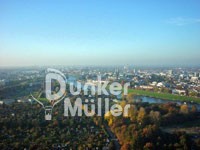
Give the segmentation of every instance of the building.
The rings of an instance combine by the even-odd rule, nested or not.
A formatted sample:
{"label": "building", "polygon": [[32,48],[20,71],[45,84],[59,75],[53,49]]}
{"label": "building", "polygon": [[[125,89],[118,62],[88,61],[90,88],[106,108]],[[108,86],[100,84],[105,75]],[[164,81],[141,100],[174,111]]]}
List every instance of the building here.
{"label": "building", "polygon": [[172,76],[173,75],[173,71],[172,70],[168,70],[168,75]]}
{"label": "building", "polygon": [[161,82],[160,81],[157,85],[157,87],[165,87],[165,85]]}
{"label": "building", "polygon": [[172,94],[185,95],[186,95],[186,91],[185,90],[181,90],[176,89],[172,90]]}
{"label": "building", "polygon": [[152,90],[153,88],[154,87],[150,86],[141,85],[140,87],[141,89],[145,89]]}
{"label": "building", "polygon": [[197,83],[198,81],[198,77],[191,77],[190,82]]}

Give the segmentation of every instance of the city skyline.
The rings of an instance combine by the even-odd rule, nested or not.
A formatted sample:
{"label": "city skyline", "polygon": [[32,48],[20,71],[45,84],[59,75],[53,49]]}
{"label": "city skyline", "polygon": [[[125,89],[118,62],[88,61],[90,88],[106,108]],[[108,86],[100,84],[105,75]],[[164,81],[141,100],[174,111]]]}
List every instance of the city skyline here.
{"label": "city skyline", "polygon": [[120,65],[127,64],[134,65],[173,66],[195,66],[200,65],[200,45],[199,41],[200,37],[200,2],[196,0],[190,1],[180,0],[162,2],[158,1],[151,2],[147,1],[143,2],[139,1],[129,1],[125,2],[121,1],[58,1],[60,2],[52,1],[44,2],[38,1],[22,1],[18,2],[14,1],[6,1],[2,0],[0,8],[0,66],[19,66],[50,65]]}

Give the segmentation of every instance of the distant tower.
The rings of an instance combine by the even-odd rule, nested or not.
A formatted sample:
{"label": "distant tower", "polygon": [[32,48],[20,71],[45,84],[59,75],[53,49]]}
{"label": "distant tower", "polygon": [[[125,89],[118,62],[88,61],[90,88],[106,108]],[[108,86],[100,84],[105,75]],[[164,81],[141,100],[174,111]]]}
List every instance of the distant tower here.
{"label": "distant tower", "polygon": [[43,80],[44,78],[42,85],[42,90],[45,91],[46,81],[46,76],[45,76],[47,72],[46,71],[45,69],[44,71],[42,71],[44,75],[44,76]]}
{"label": "distant tower", "polygon": [[135,68],[133,71],[134,75],[136,72]]}
{"label": "distant tower", "polygon": [[195,73],[194,71],[194,77],[197,77],[198,76],[196,71]]}
{"label": "distant tower", "polygon": [[124,72],[128,73],[129,72],[129,68],[128,64],[124,66]]}
{"label": "distant tower", "polygon": [[171,77],[173,75],[173,71],[171,70],[169,70],[168,73]]}
{"label": "distant tower", "polygon": [[119,78],[119,70],[118,68],[115,70],[116,76],[117,81]]}

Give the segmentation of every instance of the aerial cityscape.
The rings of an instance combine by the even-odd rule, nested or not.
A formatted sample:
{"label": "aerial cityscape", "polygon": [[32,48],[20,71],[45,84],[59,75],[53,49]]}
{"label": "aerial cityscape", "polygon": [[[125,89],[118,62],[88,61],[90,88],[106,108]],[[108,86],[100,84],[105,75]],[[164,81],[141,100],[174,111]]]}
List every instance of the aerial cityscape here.
{"label": "aerial cityscape", "polygon": [[139,1],[93,1],[89,0],[65,1],[38,1],[13,1],[0,0],[0,128],[0,150],[16,150],[21,149],[28,150],[43,149],[68,150],[158,150],[162,149],[169,150],[200,150],[200,39],[200,4],[199,0]]}

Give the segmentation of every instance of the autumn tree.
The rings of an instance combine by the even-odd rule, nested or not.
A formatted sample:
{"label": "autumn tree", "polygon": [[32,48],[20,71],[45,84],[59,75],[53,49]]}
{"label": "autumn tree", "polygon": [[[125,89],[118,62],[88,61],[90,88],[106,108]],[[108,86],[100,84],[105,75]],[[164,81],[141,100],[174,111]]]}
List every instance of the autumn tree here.
{"label": "autumn tree", "polygon": [[149,115],[152,122],[156,124],[159,124],[160,118],[160,112],[158,111],[152,111],[154,110],[150,111],[150,114]]}
{"label": "autumn tree", "polygon": [[180,109],[180,113],[187,114],[188,114],[189,110],[187,105],[186,104],[182,104],[184,105],[181,105]]}
{"label": "autumn tree", "polygon": [[139,124],[143,124],[145,116],[146,116],[146,113],[145,108],[141,107],[140,108],[140,109],[138,113],[137,120]]}

